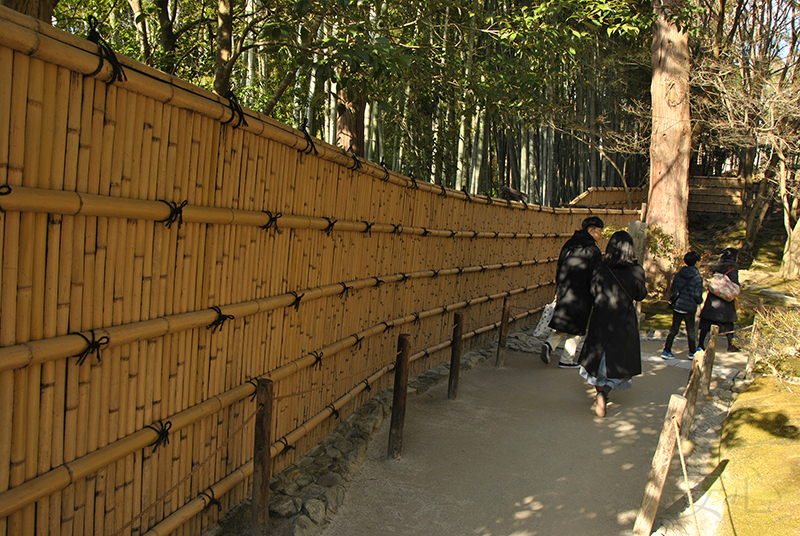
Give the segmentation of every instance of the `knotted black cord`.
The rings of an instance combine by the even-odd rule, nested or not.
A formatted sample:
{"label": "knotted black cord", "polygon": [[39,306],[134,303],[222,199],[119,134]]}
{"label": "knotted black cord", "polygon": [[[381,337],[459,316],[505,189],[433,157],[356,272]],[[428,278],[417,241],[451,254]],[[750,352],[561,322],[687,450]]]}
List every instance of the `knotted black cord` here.
{"label": "knotted black cord", "polygon": [[408,188],[415,189],[419,189],[416,179],[416,178],[413,177],[413,174],[410,174],[409,177],[411,184]]}
{"label": "knotted black cord", "polygon": [[266,224],[260,227],[260,228],[264,230],[269,230],[274,224],[276,231],[278,227],[277,220],[282,217],[282,213],[279,212],[273,215],[270,211],[261,211],[268,216],[269,220]]}
{"label": "knotted black cord", "polygon": [[380,164],[383,169],[386,175],[379,180],[385,181],[383,182],[388,181],[390,177],[389,172],[385,163],[383,160]]}
{"label": "knotted black cord", "polygon": [[324,231],[329,237],[331,233],[334,229],[334,226],[337,222],[339,220],[332,219],[327,217],[323,217],[328,223],[328,225]]}
{"label": "knotted black cord", "polygon": [[403,273],[400,273],[401,277],[399,281],[400,282],[404,282],[409,279],[409,276],[407,274]]}
{"label": "knotted black cord", "polygon": [[377,288],[378,287],[385,283],[386,282],[378,277],[373,277],[376,281],[375,287]]}
{"label": "knotted black cord", "polygon": [[312,366],[313,368],[317,368],[321,370],[322,366],[322,359],[324,355],[324,353],[320,351],[314,350],[316,351],[311,352],[311,354],[315,359],[315,360]]}
{"label": "knotted black cord", "polygon": [[232,113],[231,117],[227,120],[220,123],[223,124],[229,124],[238,115],[239,118],[237,122],[233,127],[235,129],[239,127],[243,124],[245,126],[249,126],[245,118],[245,115],[242,108],[239,103],[237,98],[230,88],[223,97],[229,100],[229,107]]}
{"label": "knotted black cord", "polygon": [[473,230],[472,232],[473,234],[472,238],[475,239],[477,238],[479,233],[478,232]]}
{"label": "knotted black cord", "polygon": [[415,312],[413,313],[414,319],[413,324],[417,325],[421,324],[420,314],[419,312]]}
{"label": "knotted black cord", "polygon": [[497,231],[495,231],[494,236],[494,238],[498,238],[500,233]]}
{"label": "knotted black cord", "polygon": [[480,271],[481,273],[485,272],[487,268],[484,265],[480,265]]}
{"label": "knotted black cord", "polygon": [[365,389],[367,392],[371,392],[371,386],[368,380],[369,379],[365,379],[359,383],[364,383],[365,385]]}
{"label": "knotted black cord", "polygon": [[443,306],[443,313],[447,313],[448,311],[449,304],[448,306],[447,304]]}
{"label": "knotted black cord", "polygon": [[219,500],[215,496],[213,488],[207,488],[210,494],[205,491],[201,492],[200,495],[208,498],[208,502],[204,505],[203,512],[209,508],[213,505],[217,505],[218,511],[222,511],[222,506]]}
{"label": "knotted black cord", "polygon": [[188,203],[188,201],[184,201],[179,204],[173,201],[159,200],[161,202],[165,204],[170,208],[171,212],[167,218],[155,221],[165,223],[167,228],[171,228],[171,226],[176,220],[178,223],[178,230],[183,223],[182,210]]}
{"label": "knotted black cord", "polygon": [[158,436],[155,441],[154,441],[147,446],[153,446],[153,452],[155,452],[158,447],[162,445],[168,445],[170,441],[169,434],[172,424],[170,421],[162,422],[164,421],[159,421],[154,424],[146,425],[145,428],[149,428],[157,432]]}
{"label": "knotted black cord", "polygon": [[401,224],[391,224],[393,228],[392,234],[398,234],[402,233],[403,228]]}
{"label": "knotted black cord", "polygon": [[436,278],[441,270],[442,269],[438,269],[436,270],[432,270],[433,273],[432,278]]}
{"label": "knotted black cord", "polygon": [[340,418],[339,412],[335,407],[333,403],[332,403],[325,407],[331,409],[332,413],[333,416],[338,419],[339,418]]}
{"label": "knotted black cord", "polygon": [[286,453],[289,450],[295,450],[296,447],[293,445],[289,445],[287,440],[285,436],[277,441],[279,443],[283,443],[284,447],[285,447],[282,452]]}
{"label": "knotted black cord", "polygon": [[423,350],[423,356],[427,358],[428,357],[430,356],[429,350],[426,348],[424,349]]}
{"label": "knotted black cord", "polygon": [[465,201],[472,201],[472,199],[466,188],[465,188],[461,190],[465,195]]}
{"label": "knotted black cord", "polygon": [[458,232],[454,230],[450,230],[450,233],[449,238],[454,238],[457,233]]}
{"label": "knotted black cord", "polygon": [[347,293],[355,287],[351,287],[353,286],[348,287],[345,282],[340,282],[342,283],[338,283],[343,287],[343,289],[339,294],[340,297],[346,297]]}
{"label": "knotted black cord", "polygon": [[306,117],[303,122],[301,129],[304,135],[306,143],[307,143],[306,147],[302,150],[305,154],[309,154],[313,151],[315,155],[319,154],[316,148],[312,138],[307,130],[307,126],[308,118]]}
{"label": "knotted black cord", "polygon": [[513,238],[516,239],[518,236],[518,232],[514,232],[513,234]]}
{"label": "knotted black cord", "polygon": [[384,321],[379,324],[383,324],[385,327],[384,332],[390,329],[391,327],[389,323],[385,321]]}
{"label": "knotted black cord", "polygon": [[361,344],[364,339],[364,337],[360,337],[358,336],[360,335],[356,334],[351,335],[355,338],[356,342],[353,346],[358,350],[362,349],[361,348]]}
{"label": "knotted black cord", "polygon": [[118,81],[126,81],[127,77],[112,47],[100,35],[97,28],[98,22],[94,16],[89,16],[87,20],[90,26],[90,29],[86,39],[96,44],[98,48],[100,62],[96,70],[88,75],[92,77],[100,72],[104,63],[104,59],[108,60],[112,68],[112,77],[109,83],[113,84]]}
{"label": "knotted black cord", "polygon": [[372,222],[364,221],[362,219],[362,223],[364,223],[366,227],[364,231],[361,232],[365,233],[369,233],[371,236],[371,229],[375,223],[376,222]]}
{"label": "knotted black cord", "polygon": [[461,275],[463,273],[464,269],[463,267],[457,267],[458,272],[457,275]]}
{"label": "knotted black cord", "polygon": [[257,396],[258,388],[258,383],[256,379],[255,378],[251,378],[245,383],[249,383],[253,385],[256,389],[251,396],[250,400],[251,402],[255,400]]}
{"label": "knotted black cord", "polygon": [[218,315],[216,319],[210,324],[206,326],[213,334],[219,327],[220,331],[225,321],[234,319],[235,317],[233,315],[223,314],[218,306],[212,306],[211,309],[215,311]]}
{"label": "knotted black cord", "polygon": [[[3,184],[5,185],[0,185],[0,196],[4,196],[10,194],[12,190],[10,186],[7,184]],[[0,213],[5,213],[5,210],[0,205]]]}
{"label": "knotted black cord", "polygon": [[289,294],[291,294],[295,299],[293,303],[290,306],[294,307],[296,311],[299,310],[299,306],[302,299],[304,295],[304,293],[298,295],[298,293],[294,291],[290,291]]}
{"label": "knotted black cord", "polygon": [[447,195],[445,186],[442,184],[440,184],[441,192],[439,195],[446,197]]}
{"label": "knotted black cord", "polygon": [[423,227],[423,232],[421,236],[424,237],[428,235],[429,234],[429,230],[427,228]]}
{"label": "knotted black cord", "polygon": [[97,360],[99,364],[101,361],[100,354],[101,346],[108,344],[110,340],[108,336],[104,335],[98,339],[95,338],[94,330],[90,330],[92,339],[90,340],[80,332],[73,333],[76,334],[83,338],[86,342],[88,346],[80,353],[72,357],[78,357],[77,364],[81,366],[87,357],[96,352],[97,354]]}
{"label": "knotted black cord", "polygon": [[350,155],[354,162],[352,167],[347,168],[353,170],[361,169],[362,166],[357,156],[352,144],[351,144],[349,148],[345,151],[345,155]]}

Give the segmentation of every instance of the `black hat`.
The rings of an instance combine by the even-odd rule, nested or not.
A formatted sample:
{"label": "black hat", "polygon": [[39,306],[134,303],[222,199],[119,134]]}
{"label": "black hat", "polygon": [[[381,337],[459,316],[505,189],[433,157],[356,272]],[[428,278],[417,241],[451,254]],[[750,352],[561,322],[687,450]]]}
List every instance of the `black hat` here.
{"label": "black hat", "polygon": [[596,227],[601,229],[604,227],[604,223],[599,217],[595,216],[590,216],[583,220],[582,225],[582,230],[586,230],[590,227]]}

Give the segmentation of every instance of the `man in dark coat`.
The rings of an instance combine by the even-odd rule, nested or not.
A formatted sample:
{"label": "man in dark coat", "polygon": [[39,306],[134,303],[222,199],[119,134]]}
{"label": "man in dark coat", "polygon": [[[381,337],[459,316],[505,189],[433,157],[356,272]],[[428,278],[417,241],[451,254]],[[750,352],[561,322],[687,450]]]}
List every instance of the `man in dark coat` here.
{"label": "man in dark coat", "polygon": [[[709,291],[700,314],[699,331],[699,349],[706,348],[706,339],[712,325],[718,325],[721,333],[727,335],[727,351],[736,353],[740,349],[734,345],[734,324],[738,319],[735,302],[726,300]],[[734,284],[739,285],[737,258],[738,258],[738,250],[734,248],[727,248],[722,251],[719,261],[712,268],[713,273],[721,273],[726,275]]]}
{"label": "man in dark coat", "polygon": [[559,361],[559,368],[580,368],[574,360],[579,341],[585,333],[592,306],[592,296],[590,292],[590,279],[594,268],[602,258],[602,254],[596,243],[602,236],[603,221],[598,217],[592,216],[583,220],[581,229],[574,232],[573,236],[562,247],[556,269],[556,303],[552,319],[548,325],[553,331],[541,348],[541,359],[547,365],[550,361],[550,354],[564,340],[564,353]]}
{"label": "man in dark coat", "polygon": [[689,359],[693,358],[696,350],[696,340],[695,317],[698,304],[703,303],[703,279],[695,265],[701,258],[698,253],[689,251],[684,257],[685,266],[676,274],[672,281],[671,292],[678,294],[673,307],[672,325],[668,334],[661,357],[665,359],[670,359],[675,357],[671,350],[674,339],[680,329],[681,323],[685,321],[689,350]]}

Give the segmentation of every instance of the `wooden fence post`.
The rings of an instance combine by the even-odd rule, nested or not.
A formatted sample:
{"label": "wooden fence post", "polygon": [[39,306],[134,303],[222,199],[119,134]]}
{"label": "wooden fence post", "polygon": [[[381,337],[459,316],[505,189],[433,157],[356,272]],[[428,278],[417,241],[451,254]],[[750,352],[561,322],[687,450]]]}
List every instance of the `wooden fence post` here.
{"label": "wooden fence post", "polygon": [[700,386],[700,391],[704,397],[708,397],[709,393],[711,378],[713,374],[713,370],[719,333],[719,326],[716,325],[712,325],[710,331],[708,347],[705,351],[705,356],[703,364],[703,369],[702,380]]}
{"label": "wooden fence post", "polygon": [[451,355],[448,386],[448,399],[453,399],[457,398],[458,390],[458,385],[460,370],[460,362],[462,350],[463,328],[463,312],[456,312],[454,315],[454,320],[453,337],[451,345]]}
{"label": "wooden fence post", "polygon": [[269,517],[269,487],[271,475],[271,457],[270,453],[272,426],[272,418],[274,403],[274,383],[268,379],[259,379],[256,392],[258,408],[255,422],[254,449],[253,487],[251,511],[252,533],[258,535],[267,534]]}
{"label": "wooden fence post", "polygon": [[683,414],[686,406],[686,399],[679,395],[671,395],[670,401],[655,454],[653,460],[644,495],[635,523],[633,531],[633,536],[649,536],[651,531],[662,493],[666,478],[673,456],[676,443],[676,434],[672,419],[676,420],[680,429]]}
{"label": "wooden fence post", "polygon": [[410,334],[400,334],[398,338],[398,353],[395,368],[395,377],[393,395],[393,402],[389,436],[388,457],[392,459],[396,459],[400,457],[402,453],[402,439],[404,420],[407,401],[408,378],[409,370],[410,346]]}
{"label": "wooden fence post", "polygon": [[503,366],[504,360],[504,356],[509,328],[510,312],[511,307],[509,297],[505,296],[503,303],[500,331],[495,366],[499,367]]}

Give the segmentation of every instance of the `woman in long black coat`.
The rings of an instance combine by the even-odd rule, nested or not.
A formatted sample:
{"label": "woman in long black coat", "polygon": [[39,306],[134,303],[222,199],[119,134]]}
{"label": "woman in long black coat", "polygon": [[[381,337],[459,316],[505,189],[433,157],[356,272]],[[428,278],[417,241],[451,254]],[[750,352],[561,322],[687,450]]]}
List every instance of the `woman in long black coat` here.
{"label": "woman in long black coat", "polygon": [[596,414],[601,417],[605,416],[608,395],[612,389],[623,390],[631,387],[631,377],[642,374],[638,319],[635,301],[642,301],[647,294],[644,270],[637,261],[631,236],[626,231],[619,231],[610,238],[603,260],[593,270],[591,281],[591,293],[593,297],[593,306],[587,334],[579,359],[581,375],[597,389],[596,404]]}
{"label": "woman in long black coat", "polygon": [[[718,325],[721,333],[725,333],[727,337],[727,349],[730,353],[740,350],[733,344],[734,334],[734,324],[738,319],[735,302],[727,301],[709,291],[700,314],[699,331],[699,348],[706,348],[706,341],[711,325]],[[738,268],[737,262],[738,250],[734,248],[727,248],[722,251],[719,261],[712,268],[712,272],[725,274],[734,283],[739,285]]]}

